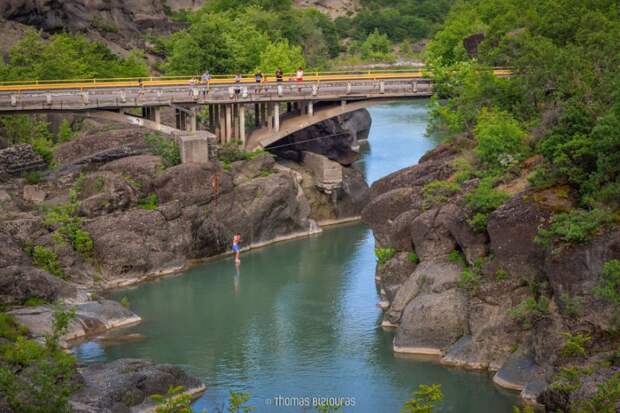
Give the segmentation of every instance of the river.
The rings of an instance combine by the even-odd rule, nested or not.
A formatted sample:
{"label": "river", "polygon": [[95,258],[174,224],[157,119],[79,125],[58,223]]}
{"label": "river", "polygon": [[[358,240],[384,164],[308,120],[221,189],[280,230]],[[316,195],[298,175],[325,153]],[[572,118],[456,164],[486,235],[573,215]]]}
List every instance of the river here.
{"label": "river", "polygon": [[[182,274],[113,293],[113,299],[127,298],[132,309],[145,319],[139,326],[116,331],[115,335],[135,334],[143,336],[142,340],[88,341],[73,349],[81,362],[107,361],[127,357],[149,358],[157,362],[179,365],[205,382],[209,389],[193,406],[198,413],[205,407],[211,413],[222,408],[230,390],[249,392],[258,412],[288,412],[315,411],[291,406],[312,403],[312,397],[343,397],[356,406],[344,408],[344,412],[397,412],[419,384],[441,383],[444,397],[435,412],[484,413],[510,412],[517,396],[493,385],[488,375],[443,367],[430,360],[396,357],[391,350],[392,333],[380,329],[381,314],[374,279],[374,243],[371,231],[360,223],[329,229],[315,237],[285,242],[243,254],[238,270],[230,258],[210,261]],[[428,101],[415,101],[377,106],[370,109],[373,121],[368,145],[363,145],[364,157],[359,163],[370,182],[399,169],[413,164],[436,143],[425,135]]]}

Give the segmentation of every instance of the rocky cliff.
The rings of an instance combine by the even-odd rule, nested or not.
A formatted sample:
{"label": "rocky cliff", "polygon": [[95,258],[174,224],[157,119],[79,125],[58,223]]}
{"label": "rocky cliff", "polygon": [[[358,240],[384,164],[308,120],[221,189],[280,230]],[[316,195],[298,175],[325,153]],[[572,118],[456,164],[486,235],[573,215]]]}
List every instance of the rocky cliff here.
{"label": "rocky cliff", "polygon": [[490,215],[485,230],[477,231],[469,223],[470,212],[464,194],[479,184],[476,179],[464,182],[460,188],[434,197],[430,190],[429,182],[454,180],[452,164],[459,152],[451,145],[441,145],[422,158],[418,165],[399,171],[374,183],[371,189],[371,201],[363,212],[363,219],[373,230],[381,260],[377,267],[376,277],[384,308],[383,327],[395,329],[394,350],[398,352],[438,355],[443,364],[493,372],[496,384],[521,391],[523,399],[545,405],[551,411],[571,411],[577,401],[595,397],[597,385],[618,376],[617,356],[618,346],[618,308],[592,292],[600,282],[604,263],[620,257],[620,230],[612,228],[596,235],[592,241],[584,244],[546,247],[534,241],[539,229],[547,224],[553,212],[571,205],[570,197],[558,188],[539,191],[529,188],[523,176],[503,187],[512,197]]}

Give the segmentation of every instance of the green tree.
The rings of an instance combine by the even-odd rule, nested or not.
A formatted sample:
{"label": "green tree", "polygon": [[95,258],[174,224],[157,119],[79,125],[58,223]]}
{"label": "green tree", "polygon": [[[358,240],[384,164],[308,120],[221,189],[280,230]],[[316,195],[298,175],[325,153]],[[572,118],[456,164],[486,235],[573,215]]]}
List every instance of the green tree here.
{"label": "green tree", "polygon": [[483,109],[478,116],[477,125],[475,129],[475,136],[478,143],[475,151],[481,162],[488,169],[497,168],[501,170],[510,166],[521,159],[525,151],[524,140],[527,134],[521,128],[519,124],[510,113],[502,111]]}
{"label": "green tree", "polygon": [[289,73],[294,72],[299,67],[304,67],[305,63],[300,46],[291,46],[287,40],[283,40],[272,44],[267,47],[260,56],[260,69],[267,73],[275,72],[276,68],[281,68],[284,72]]}
{"label": "green tree", "polygon": [[394,61],[394,57],[392,53],[392,48],[391,43],[387,35],[378,32],[380,31],[376,30],[371,33],[361,45],[360,51],[363,59],[368,61],[377,62],[390,62]]}

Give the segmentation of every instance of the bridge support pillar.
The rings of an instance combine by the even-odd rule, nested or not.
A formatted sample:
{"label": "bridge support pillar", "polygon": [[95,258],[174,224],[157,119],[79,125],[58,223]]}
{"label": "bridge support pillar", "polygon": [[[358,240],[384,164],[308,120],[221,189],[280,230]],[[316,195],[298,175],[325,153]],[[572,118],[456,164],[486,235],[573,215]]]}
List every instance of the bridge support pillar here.
{"label": "bridge support pillar", "polygon": [[184,111],[177,109],[175,109],[175,118],[176,128],[180,130],[187,130],[187,115]]}
{"label": "bridge support pillar", "polygon": [[217,104],[213,106],[215,106],[215,110],[216,114],[215,113],[216,121],[216,135],[219,143],[224,143],[224,130],[223,132],[224,124],[223,113],[221,105]]}
{"label": "bridge support pillar", "polygon": [[341,102],[341,106],[344,107],[346,106],[347,102],[346,100],[342,100]]}
{"label": "bridge support pillar", "polygon": [[309,101],[308,104],[308,114],[309,116],[313,116],[314,114],[313,102],[311,101]]}
{"label": "bridge support pillar", "polygon": [[182,163],[206,163],[209,159],[209,144],[208,137],[199,132],[199,133],[184,136],[180,136],[178,140],[180,148]]}
{"label": "bridge support pillar", "polygon": [[159,125],[161,124],[161,111],[160,107],[150,106],[144,106],[146,107],[142,107],[142,117],[145,119],[150,120],[154,122]]}
{"label": "bridge support pillar", "polygon": [[291,102],[287,102],[287,111],[288,113],[292,112],[292,104]]}
{"label": "bridge support pillar", "polygon": [[188,129],[187,130],[191,132],[196,132],[197,128],[197,117],[196,108],[194,107],[192,108],[191,109],[191,113],[188,114],[188,119],[187,125]]}
{"label": "bridge support pillar", "polygon": [[276,132],[280,130],[280,104],[276,102],[274,108],[274,129]]}
{"label": "bridge support pillar", "polygon": [[232,106],[231,104],[227,104],[226,106],[225,104],[225,123],[226,121],[225,130],[226,130],[225,135],[225,141],[226,143],[231,142],[232,138]]}
{"label": "bridge support pillar", "polygon": [[241,146],[244,147],[245,145],[246,140],[245,119],[245,107],[242,103],[239,106],[239,137],[241,142]]}
{"label": "bridge support pillar", "polygon": [[208,123],[209,129],[214,130],[215,117],[214,108],[215,105],[209,105],[207,106],[208,114]]}
{"label": "bridge support pillar", "polygon": [[260,125],[260,105],[257,103],[255,103],[254,106],[254,119],[255,127],[257,127],[257,129]]}

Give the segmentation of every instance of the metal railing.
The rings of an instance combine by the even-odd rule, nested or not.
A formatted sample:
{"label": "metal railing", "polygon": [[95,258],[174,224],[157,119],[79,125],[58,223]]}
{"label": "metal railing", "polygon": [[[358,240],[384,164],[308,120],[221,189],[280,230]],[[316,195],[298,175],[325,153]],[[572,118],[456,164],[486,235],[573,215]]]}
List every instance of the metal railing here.
{"label": "metal railing", "polygon": [[[208,82],[200,82],[200,75],[192,76],[133,77],[121,78],[81,79],[46,80],[25,80],[0,82],[0,92],[18,92],[64,90],[83,90],[103,88],[186,86],[201,85],[228,85],[236,83],[234,75],[212,75]],[[423,68],[417,69],[398,69],[347,71],[313,72],[306,72],[303,81],[308,82],[318,82],[356,80],[406,79],[416,79],[432,77],[432,73],[428,72]],[[253,74],[243,74],[240,83],[246,84],[256,83],[255,79]],[[495,68],[494,73],[499,76],[510,76],[511,70],[502,68]],[[296,81],[294,73],[285,73],[283,77],[283,83]],[[276,75],[264,75],[262,83],[276,83]]]}

